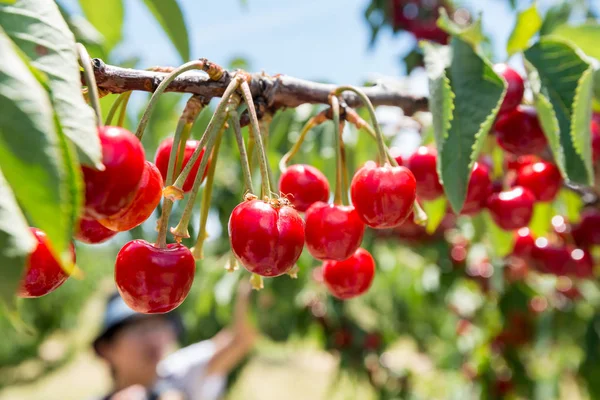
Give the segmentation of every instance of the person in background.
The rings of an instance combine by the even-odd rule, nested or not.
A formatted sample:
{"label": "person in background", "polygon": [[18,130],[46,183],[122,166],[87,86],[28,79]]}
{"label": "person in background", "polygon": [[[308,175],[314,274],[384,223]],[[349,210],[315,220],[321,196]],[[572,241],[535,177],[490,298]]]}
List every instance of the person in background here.
{"label": "person in background", "polygon": [[251,290],[249,285],[241,283],[238,291],[233,318],[231,325],[209,340],[205,340],[175,351],[178,336],[182,331],[182,324],[179,316],[175,313],[148,315],[132,311],[117,293],[108,299],[101,332],[93,342],[93,346],[97,354],[108,363],[113,377],[113,391],[100,399],[105,400],[217,400],[224,394],[228,373],[242,361],[255,344],[256,332],[248,319],[248,303]]}

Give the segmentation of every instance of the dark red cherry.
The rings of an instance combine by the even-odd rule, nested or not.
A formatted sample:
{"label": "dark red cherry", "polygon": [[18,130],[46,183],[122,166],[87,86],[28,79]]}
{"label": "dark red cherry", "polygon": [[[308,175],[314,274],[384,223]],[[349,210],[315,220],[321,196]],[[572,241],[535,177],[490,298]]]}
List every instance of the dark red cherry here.
{"label": "dark red cherry", "polygon": [[235,207],[230,217],[228,226],[231,247],[235,255],[247,270],[262,276],[270,277],[282,275],[290,270],[299,258],[303,248],[305,238],[303,221],[295,209],[286,205],[271,204],[261,200],[247,200]]}
{"label": "dark red cherry", "polygon": [[505,230],[512,230],[521,228],[527,226],[532,218],[535,199],[534,195],[527,189],[519,186],[516,186],[510,190],[491,195],[487,201],[487,206],[492,217],[498,226]]}
{"label": "dark red cherry", "polygon": [[492,192],[492,185],[488,167],[484,164],[476,162],[473,167],[468,186],[465,202],[461,211],[461,215],[475,215],[484,207],[488,198]]}
{"label": "dark red cherry", "polygon": [[416,197],[416,181],[414,175],[405,167],[393,167],[387,164],[379,168],[374,162],[368,162],[357,171],[351,182],[351,194],[352,202],[361,219],[369,226],[377,229],[392,228],[402,223],[410,213]]}
{"label": "dark red cherry", "polygon": [[594,114],[594,117],[591,122],[592,151],[593,160],[596,164],[600,159],[600,117],[598,114]]}
{"label": "dark red cherry", "polygon": [[377,333],[369,333],[364,337],[363,347],[368,350],[376,350],[380,348],[382,343],[382,338],[380,337],[382,336]]}
{"label": "dark red cherry", "polygon": [[130,204],[135,194],[143,173],[145,157],[144,150],[139,140],[129,131],[120,127],[103,126],[97,129],[102,149],[102,159],[105,169],[101,171],[86,167],[82,167],[85,184],[85,212],[87,217],[98,219],[107,217],[117,213]]}
{"label": "dark red cherry", "polygon": [[509,112],[517,108],[521,103],[524,93],[524,81],[520,74],[512,68],[505,64],[494,64],[494,71],[505,79],[507,83],[507,91],[504,99],[499,111],[499,113],[504,113]]}
{"label": "dark red cherry", "polygon": [[404,159],[401,154],[401,149],[398,147],[394,147],[396,146],[392,147],[389,150],[390,155],[395,159],[399,166],[404,166]]}
{"label": "dark red cherry", "polygon": [[[61,267],[59,263],[48,248],[49,244],[46,233],[36,228],[29,228],[37,241],[35,249],[29,256],[21,283],[16,294],[20,297],[29,298],[41,297],[55,290],[65,282],[68,276]],[[72,261],[75,262],[75,251],[73,245],[71,244]]]}
{"label": "dark red cherry", "polygon": [[343,261],[325,261],[323,264],[323,275],[324,281],[331,294],[340,299],[349,299],[360,295],[366,292],[371,285],[375,271],[375,263],[373,258],[369,252],[359,247],[351,257]]}
{"label": "dark red cherry", "polygon": [[413,174],[416,180],[417,186],[417,196],[422,200],[434,200],[444,194],[443,187],[439,181],[439,177],[437,171],[437,152],[434,148],[426,146],[421,146],[410,157],[407,161],[407,167]]}
{"label": "dark red cherry", "polygon": [[[169,159],[174,140],[174,137],[169,137],[161,142],[157,149],[155,157],[155,163],[162,176],[164,182],[167,177]],[[199,141],[193,140],[186,140],[183,159],[181,167],[174,175],[174,180],[176,179],[179,173],[186,166],[199,145]],[[194,181],[197,175],[205,150],[204,148],[200,151],[200,155],[195,163],[186,179],[182,188],[184,192],[188,192],[192,189]],[[208,170],[209,164],[207,164],[202,178],[204,181]],[[177,156],[175,165],[177,165],[178,158]]]}
{"label": "dark red cherry", "polygon": [[540,157],[533,155],[516,156],[509,153],[505,155],[506,169],[516,171],[527,165],[535,163],[542,160]]}
{"label": "dark red cherry", "polygon": [[118,232],[108,229],[98,221],[94,219],[82,217],[79,221],[78,227],[74,235],[74,238],[81,242],[89,244],[98,244],[106,241],[115,236]]}
{"label": "dark red cherry", "polygon": [[314,203],[319,201],[328,202],[330,188],[327,179],[324,174],[314,167],[303,164],[296,164],[288,167],[282,174],[279,183],[279,189],[282,195],[286,197],[298,211],[304,212]]}
{"label": "dark red cherry", "polygon": [[153,163],[146,161],[143,175],[136,194],[130,205],[118,213],[105,219],[98,221],[103,225],[113,231],[127,231],[141,224],[148,219],[162,198],[163,181],[160,172]]}
{"label": "dark red cherry", "polygon": [[553,201],[558,193],[562,185],[562,177],[559,170],[554,164],[544,161],[540,161],[535,163],[526,165],[520,168],[517,173],[515,184],[529,189],[534,195],[538,201],[546,202]]}
{"label": "dark red cherry", "polygon": [[538,154],[545,150],[547,146],[547,141],[538,119],[537,113],[533,107],[521,105],[514,110],[506,113],[499,116],[494,126],[498,144],[505,150],[516,155]]}
{"label": "dark red cherry", "polygon": [[532,254],[533,250],[535,246],[535,240],[529,229],[525,227],[526,228],[522,228],[515,232],[515,241],[512,254],[516,256],[520,257],[524,259],[528,259]]}
{"label": "dark red cherry", "polygon": [[569,265],[568,275],[583,279],[592,278],[594,277],[594,263],[593,259],[591,255],[587,250],[575,248],[570,250],[571,262]]}
{"label": "dark red cherry", "polygon": [[350,257],[359,247],[363,238],[365,226],[355,210],[353,206],[349,206],[329,204],[322,202],[316,202],[306,211],[306,221],[305,230],[306,246],[311,255],[317,259],[322,260],[336,260],[341,261]]}
{"label": "dark red cherry", "polygon": [[593,245],[600,245],[600,211],[594,208],[587,208],[582,213],[580,222],[572,228],[572,235],[575,242],[578,246],[587,247]]}
{"label": "dark red cherry", "polygon": [[115,281],[120,294],[128,306],[138,312],[150,314],[159,313],[165,313],[174,309],[180,305],[189,293],[194,278],[195,268],[195,260],[190,250],[180,244],[170,244],[165,248],[160,248],[143,240],[134,240],[127,243],[118,253],[115,266]]}

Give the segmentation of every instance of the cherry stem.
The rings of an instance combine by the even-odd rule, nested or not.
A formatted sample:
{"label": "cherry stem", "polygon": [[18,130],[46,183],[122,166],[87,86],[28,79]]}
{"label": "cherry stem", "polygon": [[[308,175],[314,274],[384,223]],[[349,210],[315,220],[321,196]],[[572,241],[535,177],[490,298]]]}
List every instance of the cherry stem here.
{"label": "cherry stem", "polygon": [[249,193],[254,194],[254,190],[252,181],[252,177],[248,158],[248,154],[246,151],[245,143],[243,138],[238,114],[236,110],[232,110],[230,113],[230,120],[233,126],[234,131],[238,148],[239,149],[242,173],[244,181],[244,194]]}
{"label": "cherry stem", "polygon": [[249,281],[251,286],[254,290],[261,290],[265,287],[264,286],[263,278],[259,275],[253,273]]}
{"label": "cherry stem", "polygon": [[[183,132],[187,130],[191,130],[192,123],[187,123],[185,119],[180,118],[175,132],[174,139],[170,154],[165,185],[165,186],[169,186],[172,181],[174,172],[176,155],[177,151],[177,146],[180,142],[181,137]],[[166,248],[166,242],[168,223],[169,218],[174,202],[167,197],[164,197],[162,208],[162,213],[158,223],[158,234],[156,242],[156,246],[160,248]]]}
{"label": "cherry stem", "polygon": [[[190,159],[181,172],[173,185],[178,189],[182,188],[195,163],[196,163],[202,152],[203,147],[214,133],[218,132],[225,123],[227,119],[227,114],[226,109],[228,105],[229,99],[239,86],[241,79],[236,76],[229,84],[220,100],[212,117],[204,133],[201,138],[198,146],[195,150]],[[205,154],[209,151],[206,148]],[[200,172],[198,176],[203,176]],[[202,168],[200,171],[204,171]]]}
{"label": "cherry stem", "polygon": [[[366,124],[361,127],[374,139],[377,140],[377,135],[373,127],[368,124],[364,123]],[[393,157],[389,151],[389,148],[385,145],[386,157],[389,163],[393,166],[398,166],[398,164],[394,157]]]}
{"label": "cherry stem", "polygon": [[427,215],[420,205],[419,204],[417,200],[416,199],[413,203],[413,220],[417,225],[424,226],[426,225],[428,219]]}
{"label": "cherry stem", "polygon": [[199,231],[196,243],[192,249],[192,253],[195,259],[199,260],[204,258],[203,251],[203,245],[208,236],[206,228],[211,201],[213,185],[219,150],[221,142],[223,129],[217,135],[213,150],[212,160],[207,173],[206,183],[202,198],[200,213],[200,222]]}
{"label": "cherry stem", "polygon": [[[192,126],[190,125],[185,125],[190,127],[188,129],[184,129],[180,138],[178,148],[174,171],[172,179],[180,173],[182,166],[185,154],[186,145],[187,141],[191,134],[191,130]],[[175,144],[173,142],[173,147]]]}
{"label": "cherry stem", "polygon": [[330,96],[329,100],[331,105],[334,125],[334,139],[336,167],[335,192],[334,197],[334,204],[339,205],[343,205],[342,191],[343,193],[342,184],[343,186],[342,174],[341,145],[340,118],[339,99],[335,96]]}
{"label": "cherry stem", "polygon": [[[270,124],[272,120],[271,114],[266,113],[259,122],[260,132],[264,143],[265,149],[268,149]],[[276,183],[275,183],[272,171],[269,162],[267,162],[267,169],[270,185],[273,188],[277,187]]]}
{"label": "cherry stem", "polygon": [[87,86],[89,99],[96,116],[96,123],[97,127],[102,127],[102,114],[101,110],[98,90],[92,64],[92,61],[85,47],[81,43],[77,43],[76,46],[80,63],[84,70],[84,78]]}
{"label": "cherry stem", "polygon": [[124,100],[126,96],[127,95],[131,93],[130,91],[128,92],[122,93],[120,94],[112,105],[109,111],[105,120],[105,125],[110,125],[114,116]]}
{"label": "cherry stem", "polygon": [[316,119],[315,117],[311,117],[306,123],[303,127],[297,140],[294,144],[292,148],[282,157],[279,163],[279,168],[282,173],[287,169],[287,164],[292,157],[299,151],[307,135],[310,130],[317,126]]}
{"label": "cherry stem", "polygon": [[190,70],[199,69],[204,69],[206,62],[205,60],[195,60],[184,64],[174,70],[165,77],[158,86],[152,95],[147,107],[141,119],[136,132],[136,136],[141,140],[152,113],[157,103],[160,96],[173,81],[180,75]]}
{"label": "cherry stem", "polygon": [[360,89],[353,86],[341,86],[335,89],[334,94],[337,96],[341,95],[343,92],[348,91],[354,92],[361,100],[367,108],[371,118],[375,131],[377,142],[380,162],[384,163],[388,158],[386,152],[386,147],[383,135],[381,129],[377,120],[375,109],[372,103],[366,94]]}
{"label": "cherry stem", "polygon": [[247,81],[243,81],[240,86],[244,100],[247,104],[251,123],[251,127],[250,132],[255,141],[257,147],[259,158],[259,164],[261,175],[261,187],[264,195],[270,198],[271,196],[271,189],[267,156],[260,132],[260,129],[256,112],[249,85]]}
{"label": "cherry stem", "polygon": [[118,126],[124,126],[125,120],[127,114],[126,113],[128,105],[132,93],[131,91],[127,93],[126,93],[123,101],[123,105],[121,107],[118,119]]}
{"label": "cherry stem", "polygon": [[349,188],[349,182],[347,164],[346,159],[347,161],[345,147],[343,140],[343,132],[345,124],[343,120],[340,124],[340,156],[342,167],[342,200],[345,202],[342,204],[350,204],[348,196]]}

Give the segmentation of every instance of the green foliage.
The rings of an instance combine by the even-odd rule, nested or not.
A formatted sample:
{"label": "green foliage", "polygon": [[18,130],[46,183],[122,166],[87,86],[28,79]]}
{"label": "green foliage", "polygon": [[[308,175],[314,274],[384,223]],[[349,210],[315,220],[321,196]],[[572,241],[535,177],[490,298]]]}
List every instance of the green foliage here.
{"label": "green foliage", "polygon": [[[536,69],[540,80],[540,86],[534,85],[534,92],[537,97],[536,104],[542,117],[542,124],[547,135],[552,143],[555,132],[554,118],[558,123],[561,149],[564,155],[564,169],[567,177],[574,182],[585,184],[590,184],[594,181],[591,156],[591,136],[590,131],[592,83],[592,67],[571,45],[566,42],[548,38],[541,38],[539,42],[525,52],[525,57],[532,67]],[[558,146],[553,144],[552,148],[556,158],[560,160],[561,156]],[[546,101],[540,98],[541,93],[552,105],[551,111]]]}
{"label": "green foliage", "polygon": [[177,0],[144,0],[144,3],[161,26],[177,50],[180,56],[182,61],[187,62],[190,58],[190,48],[187,29],[183,14],[178,4]]}
{"label": "green foliage", "polygon": [[78,0],[86,19],[104,36],[104,45],[107,51],[111,50],[121,41],[124,21],[124,7],[123,0],[104,0],[99,8],[97,0]]}
{"label": "green foliage", "polygon": [[542,26],[543,21],[538,11],[535,2],[529,8],[518,13],[516,24],[511,34],[507,44],[507,52],[509,56],[526,49],[530,41],[533,37],[539,31]]}

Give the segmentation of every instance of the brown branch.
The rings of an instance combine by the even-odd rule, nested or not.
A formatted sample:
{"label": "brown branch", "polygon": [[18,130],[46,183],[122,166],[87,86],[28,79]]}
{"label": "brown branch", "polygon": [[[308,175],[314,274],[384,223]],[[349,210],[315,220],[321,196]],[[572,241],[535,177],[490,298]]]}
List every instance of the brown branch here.
{"label": "brown branch", "polygon": [[[336,86],[332,84],[324,84],[282,75],[270,76],[263,73],[256,73],[251,75],[250,87],[253,97],[261,100],[271,111],[282,108],[295,107],[305,103],[320,104],[328,104],[328,95]],[[142,91],[153,92],[167,74],[159,70],[144,70],[128,69],[105,64],[101,59],[94,59],[93,64],[97,84],[102,92],[120,93],[128,91]],[[206,74],[199,72],[191,71],[175,79],[166,91],[195,94],[207,100],[221,96],[234,74],[226,71],[220,79],[215,81],[210,80]],[[399,88],[386,85],[377,85],[362,88],[375,105],[397,106],[404,110],[405,115],[411,115],[418,111],[425,111],[429,108],[427,98],[414,96],[405,93]],[[360,99],[352,93],[345,93],[342,99],[351,107],[356,107],[361,105]]]}

